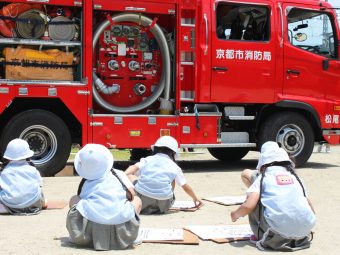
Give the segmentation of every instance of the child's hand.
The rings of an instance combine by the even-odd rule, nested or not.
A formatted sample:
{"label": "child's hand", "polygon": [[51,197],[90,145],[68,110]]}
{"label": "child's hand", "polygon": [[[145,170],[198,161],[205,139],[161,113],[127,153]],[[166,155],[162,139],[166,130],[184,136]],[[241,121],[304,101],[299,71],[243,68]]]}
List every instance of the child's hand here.
{"label": "child's hand", "polygon": [[234,211],[232,211],[230,215],[231,217],[232,222],[236,222],[237,221],[239,217],[238,217],[236,212]]}
{"label": "child's hand", "polygon": [[199,208],[204,205],[202,201],[203,200],[197,199],[194,200],[195,207]]}

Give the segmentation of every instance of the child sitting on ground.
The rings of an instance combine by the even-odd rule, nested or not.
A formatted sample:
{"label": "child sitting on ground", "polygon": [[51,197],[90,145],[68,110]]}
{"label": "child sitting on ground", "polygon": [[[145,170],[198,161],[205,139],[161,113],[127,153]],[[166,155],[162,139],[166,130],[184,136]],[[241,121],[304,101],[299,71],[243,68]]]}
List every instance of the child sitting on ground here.
{"label": "child sitting on ground", "polygon": [[127,186],[131,187],[132,185],[127,178],[123,179],[121,173],[117,174],[113,168],[112,170],[114,160],[110,151],[104,146],[97,144],[87,144],[76,154],[74,162],[75,168],[78,174],[85,179],[79,187],[79,196],[72,197],[70,201],[70,209],[68,213],[66,226],[70,236],[71,242],[83,246],[92,247],[96,250],[101,250],[124,249],[131,247],[137,237],[140,223],[138,215],[141,208],[141,200],[137,197],[130,193]]}
{"label": "child sitting on ground", "polygon": [[141,214],[153,214],[164,213],[171,207],[175,200],[174,193],[175,183],[181,186],[186,193],[191,197],[195,205],[199,208],[202,204],[202,200],[198,199],[191,187],[187,182],[181,169],[175,162],[175,158],[178,153],[178,143],[172,136],[161,136],[151,148],[153,152],[153,155],[142,159],[137,163],[129,167],[125,172],[128,177],[135,185],[136,194],[142,199],[142,207]]}
{"label": "child sitting on ground", "polygon": [[28,143],[24,140],[20,139],[14,139],[8,143],[7,147],[3,156],[3,163],[0,176],[0,213],[3,214],[26,215],[30,215],[39,213],[45,205],[45,202],[41,187],[42,185],[42,179],[39,172],[30,160],[34,153],[29,147]]}
{"label": "child sitting on ground", "polygon": [[292,251],[309,248],[311,239],[311,230],[315,224],[316,219],[312,205],[306,195],[305,189],[300,179],[293,170],[294,165],[290,159],[286,151],[273,142],[269,142],[262,145],[259,161],[257,168],[260,174],[256,179],[254,174],[245,178],[247,174],[243,173],[243,181],[247,184],[248,182],[254,181],[248,189],[246,201],[236,210],[231,212],[231,218],[234,223],[241,217],[248,215],[251,228],[254,234],[251,239],[259,249],[270,248],[274,250],[288,251]]}

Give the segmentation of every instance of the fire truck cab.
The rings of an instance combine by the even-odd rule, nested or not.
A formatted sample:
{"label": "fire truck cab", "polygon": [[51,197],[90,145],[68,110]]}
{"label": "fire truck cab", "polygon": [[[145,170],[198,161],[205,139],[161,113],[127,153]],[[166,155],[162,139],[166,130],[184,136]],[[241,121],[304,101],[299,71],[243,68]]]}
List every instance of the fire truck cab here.
{"label": "fire truck cab", "polygon": [[296,165],[301,166],[309,159],[315,142],[325,141],[331,144],[340,144],[340,34],[335,12],[331,5],[324,1],[310,0],[207,0],[139,0],[9,0],[0,2],[0,148],[2,154],[8,142],[17,137],[27,140],[34,152],[33,161],[46,176],[54,175],[64,167],[69,155],[72,144],[100,143],[110,148],[131,149],[133,156],[140,158],[161,135],[170,135],[176,138],[182,148],[206,147],[216,159],[227,161],[241,160],[250,150],[258,150],[265,141],[275,140],[295,159]]}

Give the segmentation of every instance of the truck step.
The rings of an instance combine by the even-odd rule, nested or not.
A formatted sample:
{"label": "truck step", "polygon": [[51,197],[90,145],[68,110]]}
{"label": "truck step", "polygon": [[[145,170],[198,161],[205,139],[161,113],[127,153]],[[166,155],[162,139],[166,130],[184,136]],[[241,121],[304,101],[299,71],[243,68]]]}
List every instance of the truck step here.
{"label": "truck step", "polygon": [[181,148],[241,148],[239,147],[246,148],[256,148],[256,143],[223,143],[219,144],[181,144]]}
{"label": "truck step", "polygon": [[221,143],[227,143],[225,144],[234,143],[249,143],[249,134],[246,132],[221,132]]}
{"label": "truck step", "polygon": [[255,116],[226,116],[227,119],[232,120],[254,120],[255,118]]}
{"label": "truck step", "polygon": [[225,118],[231,120],[254,120],[255,118],[255,116],[246,116],[245,113],[245,108],[242,106],[227,106],[223,108],[225,109],[224,110]]}

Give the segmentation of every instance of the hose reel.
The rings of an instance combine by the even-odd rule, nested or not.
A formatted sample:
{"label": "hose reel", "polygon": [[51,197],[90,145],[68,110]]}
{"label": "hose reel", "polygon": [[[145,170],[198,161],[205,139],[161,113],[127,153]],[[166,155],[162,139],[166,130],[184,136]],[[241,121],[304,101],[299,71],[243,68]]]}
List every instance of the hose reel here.
{"label": "hose reel", "polygon": [[[30,39],[37,39],[41,38],[44,34],[45,30],[45,20],[40,16],[41,12],[40,11],[35,9],[31,9],[23,13],[18,16],[19,21],[16,22],[16,29],[19,36],[23,38]],[[22,22],[23,19],[26,22]]]}
{"label": "hose reel", "polygon": [[[135,105],[123,107],[114,105],[109,103],[103,99],[100,93],[107,95],[120,92],[119,91],[118,85],[114,86],[108,86],[100,79],[95,71],[93,71],[93,94],[95,102],[106,110],[122,113],[127,113],[136,112],[144,109],[154,103],[161,95],[164,91],[163,98],[168,100],[170,96],[170,90],[171,68],[169,47],[165,36],[161,28],[151,19],[143,15],[131,13],[126,13],[113,16],[101,23],[94,33],[93,40],[93,49],[96,49],[100,36],[103,32],[108,27],[113,23],[132,22],[149,29],[159,46],[159,48],[162,58],[162,73],[157,87],[153,91],[151,95]],[[143,95],[145,91],[145,88],[143,84],[139,83],[134,88],[135,92]],[[129,67],[131,71],[140,69],[138,63],[131,63]],[[116,68],[115,62],[111,62],[109,67],[111,70]]]}
{"label": "hose reel", "polygon": [[[48,27],[48,32],[49,36],[52,40],[59,41],[71,41],[76,35],[76,26],[70,22],[72,21],[67,17],[61,16],[57,16],[51,20],[51,24]],[[66,23],[62,25],[58,25],[58,22],[62,23]]]}

